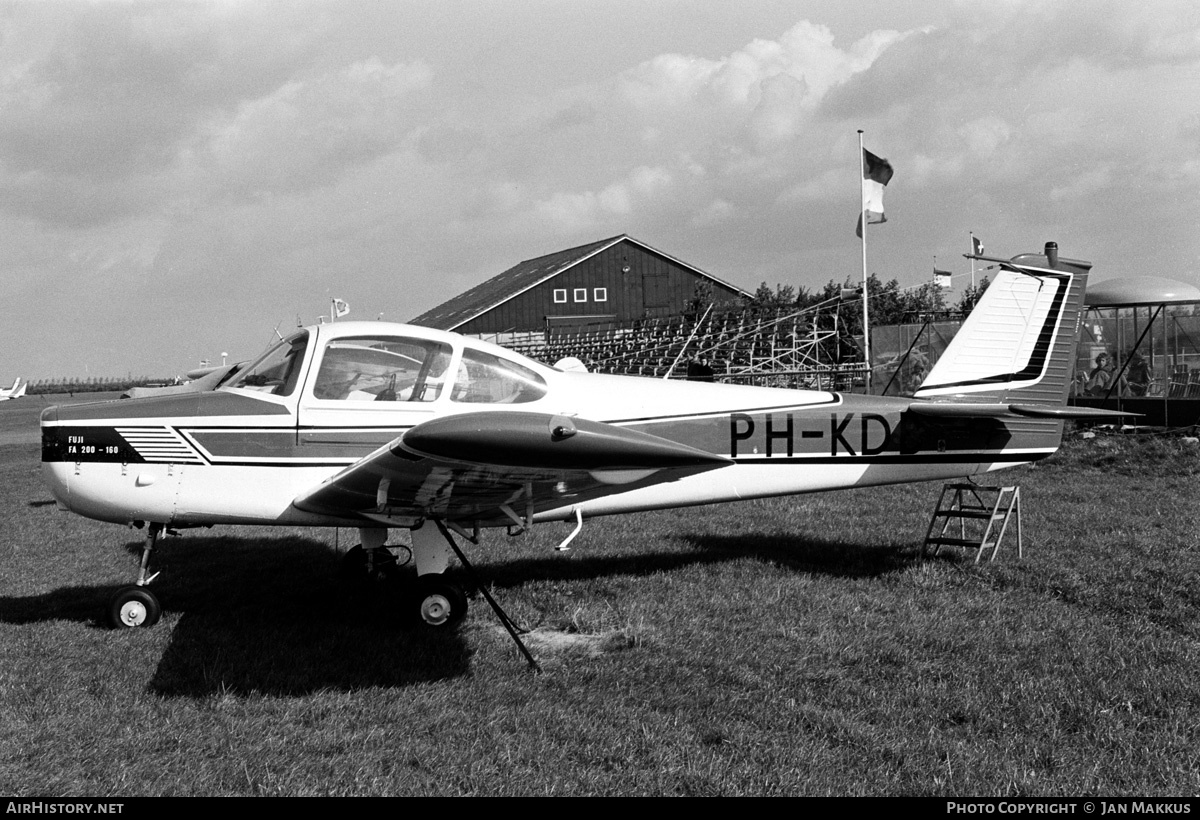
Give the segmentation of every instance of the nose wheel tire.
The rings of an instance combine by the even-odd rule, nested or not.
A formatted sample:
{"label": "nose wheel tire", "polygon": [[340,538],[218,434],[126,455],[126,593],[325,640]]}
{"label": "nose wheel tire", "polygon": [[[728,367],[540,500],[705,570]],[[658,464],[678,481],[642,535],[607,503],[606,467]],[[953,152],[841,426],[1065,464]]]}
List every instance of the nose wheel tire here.
{"label": "nose wheel tire", "polygon": [[145,587],[137,586],[127,586],[117,591],[110,603],[108,614],[109,623],[113,628],[122,629],[148,628],[157,623],[161,615],[161,606],[156,596]]}
{"label": "nose wheel tire", "polygon": [[456,585],[445,580],[441,574],[431,574],[417,578],[416,595],[416,613],[421,623],[438,629],[451,628],[460,623],[467,611],[467,599],[462,589]]}

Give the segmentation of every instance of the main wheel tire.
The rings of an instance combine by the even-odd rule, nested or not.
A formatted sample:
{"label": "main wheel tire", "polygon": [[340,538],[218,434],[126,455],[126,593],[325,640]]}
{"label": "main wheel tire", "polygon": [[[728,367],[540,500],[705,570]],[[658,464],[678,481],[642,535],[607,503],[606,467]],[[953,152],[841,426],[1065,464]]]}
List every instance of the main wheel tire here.
{"label": "main wheel tire", "polygon": [[375,556],[372,573],[368,576],[367,567],[367,551],[359,544],[346,551],[341,560],[341,576],[348,581],[355,581],[371,579],[378,580],[388,580],[394,578],[398,569],[398,561],[395,555],[385,548],[378,550]]}
{"label": "main wheel tire", "polygon": [[161,606],[155,595],[143,586],[126,586],[117,591],[110,603],[108,614],[109,623],[113,628],[120,629],[148,628],[157,623],[161,615]]}
{"label": "main wheel tire", "polygon": [[466,595],[460,587],[448,581],[440,574],[431,574],[418,577],[416,584],[416,613],[420,622],[428,626],[440,629],[454,627],[464,619],[468,607]]}

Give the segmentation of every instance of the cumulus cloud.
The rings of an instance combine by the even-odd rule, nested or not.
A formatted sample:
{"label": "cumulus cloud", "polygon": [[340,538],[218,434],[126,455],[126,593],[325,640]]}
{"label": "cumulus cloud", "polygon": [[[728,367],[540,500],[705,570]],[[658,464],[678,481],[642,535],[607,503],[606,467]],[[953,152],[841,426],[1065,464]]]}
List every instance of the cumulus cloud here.
{"label": "cumulus cloud", "polygon": [[293,192],[336,180],[346,171],[396,149],[415,129],[405,118],[404,97],[429,86],[433,72],[424,61],[387,65],[374,58],[319,75],[291,80],[261,98],[243,101],[234,114],[212,128],[211,136],[203,142],[194,161],[203,170],[210,161],[220,175],[223,193],[260,193]]}
{"label": "cumulus cloud", "polygon": [[883,51],[906,35],[893,31],[872,32],[845,49],[837,47],[829,28],[802,20],[775,40],[757,39],[732,54],[716,60],[673,54],[661,55],[622,74],[617,81],[617,92],[642,119],[658,123],[657,134],[667,129],[676,137],[690,132],[697,138],[711,141],[715,136],[738,144],[755,153],[769,151],[800,134],[829,91],[870,67]]}
{"label": "cumulus cloud", "polygon": [[[723,56],[706,57],[676,53],[663,53],[600,81],[564,90],[552,99],[537,101],[537,110],[513,116],[514,127],[488,165],[505,169],[529,194],[527,218],[556,232],[581,236],[605,234],[620,218],[652,219],[669,211],[690,225],[710,225],[805,195],[799,192],[825,184],[830,127],[821,106],[831,91],[869,67],[884,52],[912,32],[878,31],[841,46],[827,27],[802,20],[774,39],[758,38]],[[561,190],[562,178],[586,184],[571,190]],[[844,176],[854,157],[846,152]]]}
{"label": "cumulus cloud", "polygon": [[238,111],[242,103],[272,93],[310,63],[324,33],[320,17],[282,8],[273,13],[249,4],[108,4],[53,3],[19,5],[0,25],[0,211],[62,227],[94,225],[165,207],[181,188],[204,175],[183,175],[185,163],[216,123]]}
{"label": "cumulus cloud", "polygon": [[762,102],[764,85],[780,78],[790,78],[802,93],[788,100],[810,107],[818,104],[830,89],[869,67],[881,52],[904,35],[895,31],[873,32],[844,50],[835,46],[833,33],[825,26],[802,21],[775,40],[757,39],[724,58],[709,59],[673,54],[659,56],[625,73],[619,80],[621,91],[637,109],[656,111],[664,109],[690,111],[692,116],[710,114],[721,118],[743,118]]}
{"label": "cumulus cloud", "polygon": [[656,197],[666,192],[672,184],[672,176],[666,169],[642,166],[634,169],[622,179],[615,181],[599,190],[574,193],[557,193],[534,204],[534,211],[558,230],[575,231],[612,223],[613,219],[628,219],[636,208],[653,208]]}

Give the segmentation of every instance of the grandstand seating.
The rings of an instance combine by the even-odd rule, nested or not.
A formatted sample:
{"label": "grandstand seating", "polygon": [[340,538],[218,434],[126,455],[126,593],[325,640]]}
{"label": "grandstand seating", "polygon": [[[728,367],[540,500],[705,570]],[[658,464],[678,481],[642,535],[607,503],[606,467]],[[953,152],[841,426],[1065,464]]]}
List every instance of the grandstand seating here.
{"label": "grandstand seating", "polygon": [[835,319],[827,322],[833,329],[821,328],[813,310],[769,313],[744,309],[721,311],[711,308],[702,314],[645,319],[628,325],[518,334],[497,341],[530,357],[551,364],[569,356],[578,358],[593,372],[685,379],[689,361],[706,361],[717,381],[846,390],[863,380],[864,369],[859,355],[840,362],[848,341],[837,332]]}

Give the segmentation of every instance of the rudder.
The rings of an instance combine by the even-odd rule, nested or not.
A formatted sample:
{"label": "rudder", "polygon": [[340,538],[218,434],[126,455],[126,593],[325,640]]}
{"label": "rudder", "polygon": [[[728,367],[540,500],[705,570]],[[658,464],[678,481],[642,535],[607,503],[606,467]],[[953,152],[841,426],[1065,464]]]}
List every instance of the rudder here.
{"label": "rudder", "polygon": [[914,398],[956,397],[973,402],[1000,403],[1017,402],[1034,405],[1065,406],[1070,384],[1090,262],[1059,258],[1056,243],[1047,242],[1044,254],[1024,254],[1008,260],[978,257],[998,264],[1001,270],[915,394]]}

